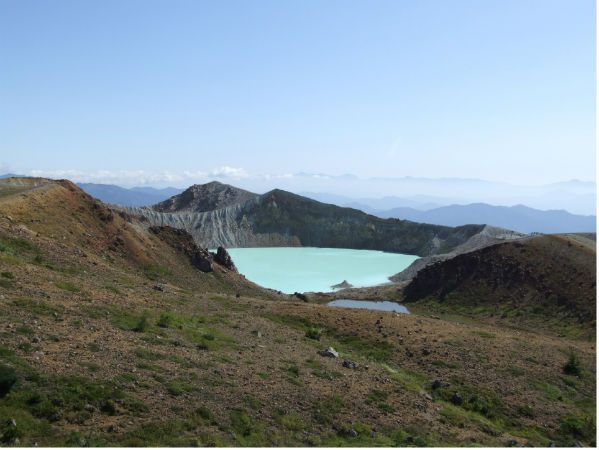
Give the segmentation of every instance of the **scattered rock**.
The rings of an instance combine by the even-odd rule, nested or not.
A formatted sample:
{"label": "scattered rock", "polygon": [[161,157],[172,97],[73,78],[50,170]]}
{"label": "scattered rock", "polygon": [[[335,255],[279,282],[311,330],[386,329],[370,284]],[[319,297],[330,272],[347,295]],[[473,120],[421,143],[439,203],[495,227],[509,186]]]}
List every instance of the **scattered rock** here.
{"label": "scattered rock", "polygon": [[153,289],[162,292],[164,292],[165,288],[165,285],[161,283],[160,283],[153,286]]}
{"label": "scattered rock", "polygon": [[95,409],[95,407],[94,406],[90,404],[86,404],[84,407],[85,410],[89,412],[93,412]]}
{"label": "scattered rock", "polygon": [[350,360],[344,360],[342,364],[345,367],[352,369],[357,369],[359,368],[359,364]]}
{"label": "scattered rock", "polygon": [[374,438],[376,437],[376,433],[373,429],[373,431],[371,431],[370,436],[370,438]]}
{"label": "scattered rock", "polygon": [[338,352],[333,348],[331,347],[327,347],[327,348],[320,351],[319,350],[319,354],[323,356],[328,357],[338,358],[339,356]]}
{"label": "scattered rock", "polygon": [[430,353],[432,352],[428,349],[426,348],[422,350],[422,354],[425,356],[432,354]]}
{"label": "scattered rock", "polygon": [[262,337],[262,335],[261,331],[257,330],[253,330],[255,331],[252,331],[252,334],[257,337],[260,338]]}
{"label": "scattered rock", "polygon": [[351,428],[349,432],[350,436],[352,437],[356,437],[358,436],[358,432],[352,428]]}
{"label": "scattered rock", "polygon": [[41,339],[37,336],[35,336],[32,340],[33,343],[40,343],[41,341]]}
{"label": "scattered rock", "polygon": [[110,433],[117,433],[118,431],[118,427],[113,424],[114,425],[110,425],[107,430]]}
{"label": "scattered rock", "polygon": [[17,426],[16,422],[14,418],[10,418],[8,422],[7,423],[8,426],[16,427]]}
{"label": "scattered rock", "polygon": [[463,399],[461,395],[457,392],[455,392],[452,398],[452,403],[459,406],[460,405],[463,403]]}
{"label": "scattered rock", "polygon": [[182,345],[180,341],[177,340],[173,342],[173,345],[177,347],[181,346]]}
{"label": "scattered rock", "polygon": [[432,385],[433,390],[434,389],[437,389],[441,387],[442,387],[442,382],[439,380],[435,380]]}

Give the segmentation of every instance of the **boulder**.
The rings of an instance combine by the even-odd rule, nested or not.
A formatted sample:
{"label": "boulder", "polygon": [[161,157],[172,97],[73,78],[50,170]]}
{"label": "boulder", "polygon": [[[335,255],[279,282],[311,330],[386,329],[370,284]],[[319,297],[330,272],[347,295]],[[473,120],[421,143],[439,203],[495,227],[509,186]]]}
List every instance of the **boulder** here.
{"label": "boulder", "polygon": [[294,296],[305,302],[308,302],[308,299],[306,295],[295,291]]}
{"label": "boulder", "polygon": [[455,392],[452,398],[452,403],[459,406],[460,405],[462,405],[463,401],[463,399],[461,395],[457,392]]}
{"label": "boulder", "polygon": [[201,271],[207,273],[213,271],[213,258],[210,252],[200,247],[198,247],[196,252],[191,256],[191,262],[193,266],[197,268]]}
{"label": "boulder", "polygon": [[320,351],[319,354],[323,356],[329,357],[338,358],[339,356],[338,352],[333,348],[331,347],[327,347],[327,348]]}
{"label": "boulder", "polygon": [[350,360],[344,360],[342,364],[345,367],[352,369],[357,369],[359,368],[359,364]]}

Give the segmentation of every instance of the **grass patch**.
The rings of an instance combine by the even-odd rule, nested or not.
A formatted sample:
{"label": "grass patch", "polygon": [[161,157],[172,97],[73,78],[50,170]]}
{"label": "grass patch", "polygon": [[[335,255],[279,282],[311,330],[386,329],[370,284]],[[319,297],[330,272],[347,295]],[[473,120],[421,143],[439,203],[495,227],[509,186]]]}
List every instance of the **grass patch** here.
{"label": "grass patch", "polygon": [[290,431],[295,432],[301,431],[307,428],[307,426],[299,414],[291,413],[293,414],[285,414],[281,412],[277,412],[274,416],[275,421],[286,429]]}
{"label": "grass patch", "polygon": [[429,378],[424,374],[412,370],[406,369],[399,369],[393,370],[390,374],[390,378],[399,383],[402,388],[408,391],[415,392],[419,392],[425,390],[427,390],[430,385]]}
{"label": "grass patch", "polygon": [[[572,413],[567,413],[561,417],[561,424],[558,431],[562,436],[576,440],[582,440],[588,442],[594,442],[596,437],[596,425],[595,418],[590,415],[583,415]],[[568,444],[572,444],[569,441]]]}
{"label": "grass patch", "polygon": [[122,292],[115,286],[111,284],[106,283],[104,286],[106,289],[113,293],[118,295],[122,295]]}
{"label": "grass patch", "polygon": [[150,264],[143,267],[143,271],[145,276],[149,279],[155,281],[163,277],[171,275],[171,272],[167,269],[163,267],[158,265],[154,265]]}
{"label": "grass patch", "polygon": [[438,388],[433,391],[434,397],[447,402],[452,402],[456,393],[461,396],[462,402],[458,406],[468,411],[479,413],[487,418],[492,419],[505,416],[506,410],[502,401],[493,391],[477,386],[456,382],[451,385]]}
{"label": "grass patch", "polygon": [[482,337],[487,339],[491,339],[497,337],[492,333],[480,330],[476,330],[472,332]]}
{"label": "grass patch", "polygon": [[148,350],[141,348],[137,348],[134,352],[135,356],[142,359],[152,361],[161,360],[166,358],[165,355],[158,353],[152,352]]}
{"label": "grass patch", "polygon": [[168,393],[173,396],[177,396],[187,392],[193,391],[194,390],[193,386],[183,382],[174,381],[170,381],[166,383],[166,388]]}
{"label": "grass patch", "polygon": [[98,364],[91,362],[79,362],[78,365],[89,370],[91,372],[96,372],[100,370],[100,366]]}
{"label": "grass patch", "polygon": [[532,388],[543,393],[546,399],[553,401],[563,401],[564,399],[562,392],[559,387],[544,381],[538,380],[532,380],[532,385],[531,383]]}
{"label": "grass patch", "polygon": [[127,331],[144,332],[149,330],[150,326],[149,317],[150,319],[150,314],[147,310],[139,314],[124,310],[111,309],[110,311],[112,318],[112,323],[121,329]]}
{"label": "grass patch", "polygon": [[80,290],[74,283],[67,281],[57,281],[53,283],[59,288],[70,292],[79,292]]}
{"label": "grass patch", "polygon": [[447,368],[452,369],[458,369],[462,366],[456,361],[452,361],[448,362],[441,360],[433,360],[431,364],[437,367]]}
{"label": "grass patch", "polygon": [[339,350],[342,352],[351,352],[368,361],[379,362],[387,362],[391,357],[393,348],[392,345],[385,341],[379,342],[371,341],[354,336],[336,336],[339,342]]}
{"label": "grass patch", "polygon": [[332,422],[336,415],[336,414],[340,412],[344,406],[344,401],[339,395],[331,395],[323,400],[314,402],[313,407],[313,419],[319,424],[324,425],[328,425]]}
{"label": "grass patch", "polygon": [[57,315],[60,310],[57,308],[48,304],[47,302],[40,300],[35,300],[28,298],[17,298],[10,303],[14,306],[23,309],[31,313],[39,315],[49,316],[54,314],[55,312]]}

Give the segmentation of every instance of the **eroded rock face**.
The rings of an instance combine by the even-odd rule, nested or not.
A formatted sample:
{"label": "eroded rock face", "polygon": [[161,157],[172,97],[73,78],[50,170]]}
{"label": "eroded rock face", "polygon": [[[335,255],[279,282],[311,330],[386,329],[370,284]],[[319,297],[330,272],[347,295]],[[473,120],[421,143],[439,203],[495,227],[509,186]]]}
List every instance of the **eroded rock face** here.
{"label": "eroded rock face", "polygon": [[216,253],[213,253],[215,262],[223,266],[232,271],[237,272],[237,269],[230,255],[224,247],[219,246]]}
{"label": "eroded rock face", "polygon": [[155,234],[172,247],[185,253],[190,259],[193,266],[204,272],[213,272],[213,257],[209,251],[196,245],[191,234],[184,230],[175,228],[168,226],[153,226],[148,229]]}

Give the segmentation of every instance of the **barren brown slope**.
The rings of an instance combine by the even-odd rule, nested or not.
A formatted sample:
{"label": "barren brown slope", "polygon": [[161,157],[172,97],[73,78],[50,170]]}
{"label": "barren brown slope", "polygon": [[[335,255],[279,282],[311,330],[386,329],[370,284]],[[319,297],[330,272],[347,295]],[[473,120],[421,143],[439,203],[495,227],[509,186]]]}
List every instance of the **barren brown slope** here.
{"label": "barren brown slope", "polygon": [[[285,445],[417,446],[434,445],[594,444],[595,343],[480,324],[463,324],[417,316],[331,308],[319,305],[264,300],[275,295],[220,267],[206,275],[193,267],[188,256],[147,231],[145,224],[113,214],[69,183],[46,182],[41,188],[5,196],[0,201],[0,377],[14,371],[18,378],[8,394],[0,392],[0,439],[4,444],[39,445],[193,446],[200,445],[280,446]],[[317,351],[330,344],[341,352],[341,359],[322,357]],[[571,354],[576,355],[578,373],[565,373],[563,366]],[[360,363],[356,369],[342,365],[344,358]],[[462,401],[452,401],[457,391]],[[163,290],[153,289],[161,281]]]}

